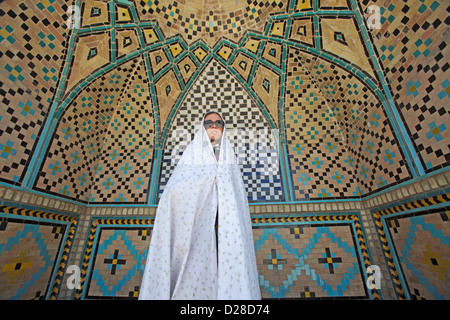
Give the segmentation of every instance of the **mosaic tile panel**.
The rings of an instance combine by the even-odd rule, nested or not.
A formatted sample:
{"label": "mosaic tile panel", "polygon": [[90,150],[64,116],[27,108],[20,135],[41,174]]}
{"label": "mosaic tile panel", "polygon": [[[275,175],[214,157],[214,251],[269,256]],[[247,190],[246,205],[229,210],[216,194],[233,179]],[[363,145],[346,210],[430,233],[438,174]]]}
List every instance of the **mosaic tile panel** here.
{"label": "mosaic tile panel", "polygon": [[225,70],[214,60],[206,68],[185,99],[172,123],[171,129],[168,135],[163,157],[160,180],[160,195],[182,153],[197,131],[204,113],[211,110],[216,110],[222,114],[227,124],[227,134],[234,148],[237,159],[242,172],[245,186],[248,193],[248,199],[253,202],[262,201],[279,201],[284,199],[279,169],[278,150],[276,140],[265,119],[258,108],[241,85]]}
{"label": "mosaic tile panel", "polygon": [[314,83],[298,58],[299,52],[290,49],[288,64],[288,70],[286,80],[286,104],[285,113],[286,143],[294,192],[295,200],[326,198],[340,198],[359,197],[361,194],[356,176],[355,157],[346,150],[344,138],[341,133],[339,125],[330,110],[329,103]]}
{"label": "mosaic tile panel", "polygon": [[93,179],[89,203],[131,203],[135,204],[146,203],[151,174],[151,170],[154,151],[154,137],[155,133],[153,109],[144,62],[141,58],[137,63],[136,69],[132,71],[131,77],[114,112],[111,116],[108,129],[105,135],[104,142],[98,155],[98,160],[95,165],[95,175]]}
{"label": "mosaic tile panel", "polygon": [[[356,215],[340,215],[338,216],[315,216],[275,218],[253,218],[253,230],[257,263],[259,274],[261,294],[264,299],[305,299],[336,298],[379,299],[377,290],[368,291],[364,280],[366,276],[363,270],[371,264],[366,248],[363,233]],[[99,219],[95,218],[92,222],[83,261],[82,284],[76,295],[76,299],[137,299],[151,236],[152,220],[144,219]]]}
{"label": "mosaic tile panel", "polygon": [[84,202],[89,202],[91,184],[95,173],[101,169],[97,164],[99,156],[104,144],[105,136],[110,126],[116,124],[112,120],[114,113],[122,98],[122,94],[127,85],[127,81],[135,69],[137,61],[129,61],[94,81],[78,95],[66,109],[48,147],[45,159],[42,165],[34,187],[37,190]]}
{"label": "mosaic tile panel", "polygon": [[110,16],[109,7],[107,2],[98,1],[94,0],[85,0],[82,4],[81,8],[80,17],[81,18],[80,25],[82,27],[92,27],[111,23],[110,22]]}
{"label": "mosaic tile panel", "polygon": [[442,0],[434,1],[386,1],[362,1],[362,6],[365,11],[369,5],[378,5],[380,17],[380,29],[372,29],[373,40],[378,52],[380,62],[384,69],[399,111],[424,168],[428,172],[447,166],[450,160],[450,129],[448,125],[450,117],[449,105],[450,99],[449,65],[448,61],[449,51],[447,34],[449,22],[448,2]]}
{"label": "mosaic tile panel", "polygon": [[153,219],[100,219],[94,218],[91,222],[90,230],[88,235],[87,244],[84,254],[81,273],[80,286],[75,293],[75,299],[118,299],[137,299],[144,269],[153,225]]}
{"label": "mosaic tile panel", "polygon": [[282,0],[252,1],[254,0],[240,1],[210,0],[206,1],[191,1],[187,3],[183,1],[167,1],[141,0],[139,1],[134,1],[137,13],[141,21],[146,21],[156,19],[165,35],[169,38],[177,34],[183,34],[189,43],[202,39],[212,46],[223,36],[237,41],[244,33],[248,29],[262,31],[265,25],[266,20],[270,14],[287,11],[288,1]]}
{"label": "mosaic tile panel", "polygon": [[363,267],[355,246],[354,235],[349,225],[323,225],[319,226],[299,224],[272,227],[255,227],[254,233],[255,248],[259,274],[262,299],[279,298],[313,299],[328,298],[353,298],[364,299],[368,297],[362,272]]}
{"label": "mosaic tile panel", "polygon": [[402,215],[386,219],[387,228],[398,258],[402,273],[407,284],[407,290],[412,300],[448,300],[450,297],[450,289],[448,285],[450,276],[450,208],[449,208],[419,215]]}
{"label": "mosaic tile panel", "polygon": [[420,197],[382,208],[374,209],[372,213],[392,280],[397,298],[401,300],[410,299],[418,300],[423,299],[448,299],[449,290],[447,285],[450,268],[447,253],[450,246],[449,227],[450,193],[439,193],[427,198]]}
{"label": "mosaic tile panel", "polygon": [[132,227],[130,228],[101,228],[98,235],[99,239],[94,250],[94,257],[89,276],[89,284],[86,290],[85,299],[106,298],[116,298],[137,299],[141,282],[151,236],[151,229],[148,227]]}
{"label": "mosaic tile panel", "polygon": [[81,82],[83,81],[94,72],[109,64],[111,61],[111,39],[110,32],[104,31],[77,37],[74,49],[73,50],[72,66],[67,76],[67,81],[65,84],[67,91],[72,89]]}
{"label": "mosaic tile panel", "polygon": [[[81,83],[120,58],[126,59],[143,45],[154,45],[151,52],[145,52],[145,59],[150,58],[150,74],[154,77],[152,101],[158,102],[160,124],[164,125],[173,106],[178,106],[180,97],[187,96],[185,87],[198,68],[203,68],[209,52],[223,60],[232,73],[241,76],[249,97],[258,97],[277,127],[281,105],[286,113],[286,130],[293,130],[293,109],[285,105],[285,99],[296,99],[284,95],[291,79],[285,76],[283,68],[294,56],[320,92],[329,109],[341,138],[336,144],[336,155],[330,156],[329,143],[318,145],[310,159],[299,157],[295,144],[287,146],[288,152],[297,153],[295,161],[289,153],[295,199],[339,198],[366,196],[408,180],[416,172],[409,161],[420,161],[426,173],[450,165],[449,147],[450,132],[447,128],[449,89],[446,35],[448,30],[448,14],[443,0],[393,1],[350,1],[338,0],[284,1],[280,0],[231,2],[219,0],[193,2],[140,0],[125,2],[112,2],[88,0],[81,2],[80,29],[70,30],[67,25],[71,2],[55,0],[40,0],[33,3],[3,1],[0,6],[1,25],[0,94],[6,107],[0,111],[0,138],[1,182],[22,186],[32,159],[51,105],[60,102]],[[36,166],[29,176],[38,178],[24,187],[34,184],[36,190],[84,202],[90,202],[90,187],[97,170],[96,164],[106,131],[88,129],[96,115],[81,114],[88,139],[78,130],[76,137],[80,139],[54,143],[56,136],[73,139],[73,132],[47,132],[51,142],[45,159],[35,158]],[[270,178],[265,186],[256,185],[251,198],[266,201],[282,199],[273,188],[281,188],[281,181]],[[405,132],[394,132],[394,119],[389,119],[378,97],[391,94],[400,116],[395,122],[403,123]],[[84,94],[97,101],[104,90],[100,85],[101,81],[94,81],[68,105],[83,104],[79,100]],[[300,164],[310,162],[319,163],[325,159],[323,168],[317,168],[313,178],[301,171]],[[374,3],[380,14],[380,27],[373,29],[369,21],[377,15],[366,11]],[[141,178],[134,186],[132,201],[143,202],[145,191],[136,189],[143,184]],[[408,135],[412,141],[412,154],[403,153],[405,147],[399,134]],[[106,194],[94,201],[119,202],[127,197]],[[290,44],[308,48],[308,52],[283,52]],[[75,120],[63,118],[58,123],[58,130]],[[109,183],[103,180],[95,192],[105,191]],[[325,172],[339,168],[327,180],[322,170],[326,166]],[[61,74],[64,56],[67,60],[67,73]],[[319,181],[325,181],[325,188],[312,189]],[[68,35],[74,35],[74,46],[69,48]],[[122,71],[115,76],[129,79]],[[108,171],[117,169],[112,162]],[[159,55],[163,47],[167,56]],[[334,59],[328,62],[318,56]],[[365,34],[365,28],[369,29],[369,38]],[[349,180],[344,186],[342,177]],[[168,173],[163,167],[162,177]],[[115,89],[120,91],[124,82]],[[361,16],[365,24],[357,19]]]}
{"label": "mosaic tile panel", "polygon": [[17,185],[21,185],[40,137],[59,78],[67,32],[63,25],[64,21],[62,17],[65,11],[65,1],[29,1],[25,2],[11,1],[3,1],[0,5],[0,16],[1,20],[0,31],[0,100],[2,105],[0,111],[0,181]]}
{"label": "mosaic tile panel", "polygon": [[308,71],[309,76],[320,90],[329,107],[329,111],[335,118],[349,156],[346,160],[351,162],[356,172],[355,177],[358,182],[359,195],[364,196],[396,184],[410,178],[410,172],[389,120],[381,104],[372,91],[353,75],[324,60],[302,52],[297,52],[291,57],[303,68]]}
{"label": "mosaic tile panel", "polygon": [[0,300],[33,300],[53,299],[57,297],[74,234],[76,223],[75,219],[65,216],[24,209],[0,206],[0,281],[1,285]]}

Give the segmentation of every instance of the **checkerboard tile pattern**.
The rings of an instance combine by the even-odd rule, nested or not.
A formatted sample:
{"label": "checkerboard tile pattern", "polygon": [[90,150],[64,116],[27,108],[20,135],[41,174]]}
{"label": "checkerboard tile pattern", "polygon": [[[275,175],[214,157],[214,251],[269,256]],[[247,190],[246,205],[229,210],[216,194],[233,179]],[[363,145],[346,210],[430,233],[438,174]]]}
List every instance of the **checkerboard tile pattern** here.
{"label": "checkerboard tile pattern", "polygon": [[279,201],[283,199],[283,195],[279,167],[277,143],[263,116],[258,108],[252,101],[241,85],[233,78],[231,74],[222,68],[216,61],[212,61],[193,87],[178,111],[170,130],[164,151],[161,173],[160,195],[161,194],[180,156],[197,131],[203,115],[206,111],[214,110],[221,113],[227,124],[227,133],[234,148],[236,156],[242,172],[245,186],[248,193],[248,198],[250,202],[267,201]]}

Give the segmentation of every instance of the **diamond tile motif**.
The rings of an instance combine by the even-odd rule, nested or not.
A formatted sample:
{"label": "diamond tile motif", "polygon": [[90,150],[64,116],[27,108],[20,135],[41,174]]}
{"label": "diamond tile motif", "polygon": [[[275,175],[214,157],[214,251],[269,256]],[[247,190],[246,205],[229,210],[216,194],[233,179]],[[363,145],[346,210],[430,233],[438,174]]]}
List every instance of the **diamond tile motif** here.
{"label": "diamond tile motif", "polygon": [[86,296],[87,299],[98,298],[119,298],[136,299],[138,296],[139,289],[142,279],[142,273],[144,269],[150,237],[141,236],[142,232],[149,232],[149,228],[137,228],[113,229],[101,228],[99,238],[95,251],[95,258],[89,279],[89,285]]}
{"label": "diamond tile motif", "polygon": [[367,294],[351,232],[348,226],[337,226],[317,227],[309,225],[300,228],[296,225],[275,227],[262,227],[254,229],[254,236],[258,267],[262,292],[262,298],[299,298],[342,297],[355,297],[364,298]]}

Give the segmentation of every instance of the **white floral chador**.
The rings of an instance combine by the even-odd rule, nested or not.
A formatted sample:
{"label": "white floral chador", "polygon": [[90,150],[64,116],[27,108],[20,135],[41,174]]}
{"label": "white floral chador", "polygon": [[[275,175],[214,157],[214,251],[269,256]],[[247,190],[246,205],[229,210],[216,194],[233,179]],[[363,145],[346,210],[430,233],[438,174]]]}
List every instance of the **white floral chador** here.
{"label": "white floral chador", "polygon": [[[221,141],[219,161],[214,155],[212,145],[203,126],[204,117],[194,138],[184,152],[167,184],[159,203],[140,292],[139,299],[217,299],[221,300],[260,299],[260,293],[251,223],[246,193],[235,155],[224,128]],[[215,221],[218,214],[218,254],[216,246]]]}

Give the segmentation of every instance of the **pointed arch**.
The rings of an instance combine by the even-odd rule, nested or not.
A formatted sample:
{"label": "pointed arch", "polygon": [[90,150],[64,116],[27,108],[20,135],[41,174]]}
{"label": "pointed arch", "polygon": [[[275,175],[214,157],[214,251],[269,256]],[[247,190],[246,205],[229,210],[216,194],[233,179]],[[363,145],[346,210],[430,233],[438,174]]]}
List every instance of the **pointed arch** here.
{"label": "pointed arch", "polygon": [[[279,157],[278,133],[272,132],[273,128],[247,90],[218,60],[211,56],[204,60],[204,64],[190,89],[172,110],[162,135],[164,144],[160,145],[160,177],[152,182],[160,181],[160,186],[153,199],[155,204],[184,149],[191,140],[198,127],[203,113],[210,110],[218,110],[227,121],[230,139],[235,148],[237,158],[242,171],[250,202],[267,201],[282,201],[284,198],[282,181],[280,172]],[[201,105],[202,109],[194,107],[197,104]]]}

